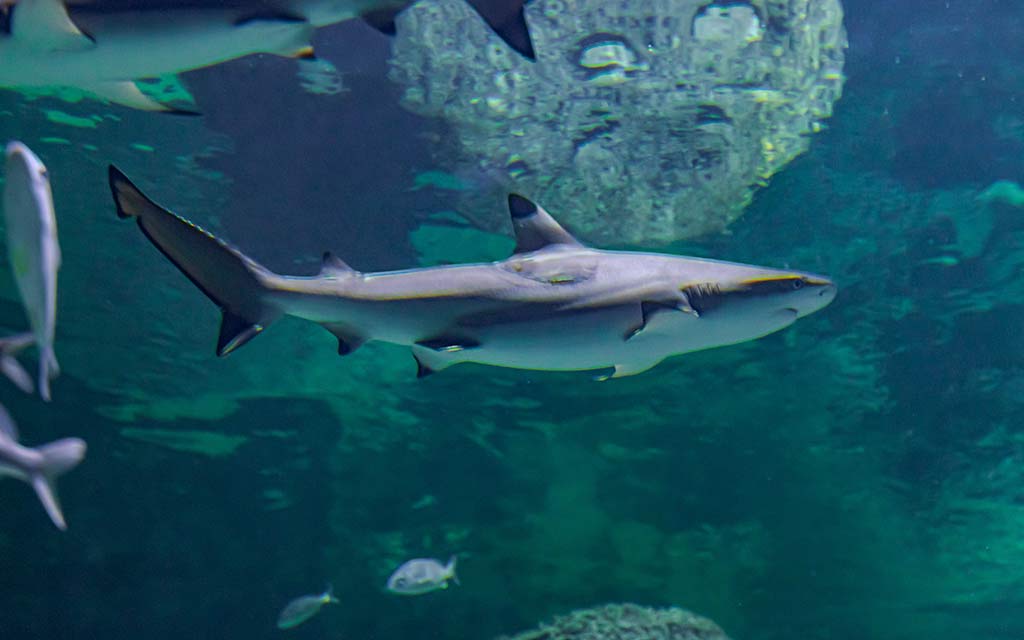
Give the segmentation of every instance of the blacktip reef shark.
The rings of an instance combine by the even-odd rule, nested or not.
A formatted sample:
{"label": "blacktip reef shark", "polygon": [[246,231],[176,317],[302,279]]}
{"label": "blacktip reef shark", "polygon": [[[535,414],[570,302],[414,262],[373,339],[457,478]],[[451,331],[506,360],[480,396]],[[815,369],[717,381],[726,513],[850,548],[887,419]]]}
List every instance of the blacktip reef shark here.
{"label": "blacktip reef shark", "polygon": [[52,195],[47,169],[37,156],[24,144],[14,141],[6,146],[5,181],[3,204],[7,241],[7,252],[17,286],[31,328],[30,341],[24,335],[0,339],[0,369],[22,389],[31,392],[31,380],[14,358],[15,353],[33,341],[37,347],[39,362],[38,377],[39,393],[45,401],[51,400],[50,381],[60,373],[54,349],[57,303],[57,278],[61,260]]}
{"label": "blacktip reef shark", "polygon": [[[394,15],[412,3],[407,0],[286,0],[256,7],[222,6],[221,2],[198,6],[165,7],[140,10],[103,11],[101,7],[82,7],[72,16],[62,0],[20,0],[9,9],[9,33],[0,33],[0,88],[75,87],[108,101],[142,110],[194,113],[165,105],[144,94],[133,81],[192,70],[257,53],[304,58],[313,57],[311,39],[315,28],[361,16],[382,32],[394,32]],[[520,4],[518,12],[495,12],[485,4],[479,13],[499,35],[524,55],[532,58],[533,51]]]}
{"label": "blacktip reef shark", "polygon": [[285,314],[320,323],[337,338],[339,354],[350,354],[366,341],[377,340],[410,346],[421,377],[461,362],[540,370],[588,370],[614,368],[605,378],[638,374],[656,365],[668,356],[751,340],[784,328],[832,302],[837,288],[828,278],[807,273],[665,254],[595,250],[582,245],[539,206],[517,194],[507,198],[517,245],[512,256],[499,262],[424,268],[378,273],[359,273],[328,252],[319,275],[307,277],[278,276],[208,232],[151,201],[115,167],[109,167],[109,182],[119,218],[134,218],[145,236],[223,311],[216,352],[221,357],[243,345]]}
{"label": "blacktip reef shark", "polygon": [[4,407],[0,406],[0,477],[9,476],[23,480],[32,486],[54,525],[64,531],[67,527],[56,492],[55,481],[58,476],[74,468],[84,457],[87,447],[85,442],[78,438],[66,438],[33,448],[25,447],[19,443],[16,425]]}

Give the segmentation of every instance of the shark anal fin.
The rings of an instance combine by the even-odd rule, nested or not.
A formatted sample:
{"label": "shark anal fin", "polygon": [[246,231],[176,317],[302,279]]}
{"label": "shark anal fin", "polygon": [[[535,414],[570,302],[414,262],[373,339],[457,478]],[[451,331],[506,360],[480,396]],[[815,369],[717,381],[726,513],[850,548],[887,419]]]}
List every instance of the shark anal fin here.
{"label": "shark anal fin", "polygon": [[11,25],[11,36],[40,51],[79,51],[95,46],[95,42],[77,27],[68,14],[63,0],[23,0],[12,8]]}
{"label": "shark anal fin", "polygon": [[614,370],[609,374],[602,375],[595,377],[595,381],[605,381],[610,379],[626,377],[645,372],[659,364],[661,359],[655,361],[639,362],[614,365]]}
{"label": "shark anal fin", "polygon": [[257,323],[253,323],[227,310],[223,310],[216,352],[217,356],[223,357],[242,346],[263,331],[264,327]]}
{"label": "shark anal fin", "polygon": [[581,243],[562,227],[542,208],[525,197],[511,193],[508,197],[508,206],[516,241],[515,254],[535,251],[554,245],[559,245],[573,247],[581,247]]}
{"label": "shark anal fin", "polygon": [[338,339],[338,355],[345,356],[351,354],[365,343],[366,339],[342,325],[336,325],[327,324],[322,325]]}

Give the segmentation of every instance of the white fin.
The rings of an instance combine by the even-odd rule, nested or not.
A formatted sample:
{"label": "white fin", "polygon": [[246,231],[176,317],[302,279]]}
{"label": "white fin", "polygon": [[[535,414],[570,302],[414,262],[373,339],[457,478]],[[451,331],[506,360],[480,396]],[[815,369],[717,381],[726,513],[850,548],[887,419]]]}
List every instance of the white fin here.
{"label": "white fin", "polygon": [[33,393],[34,385],[31,377],[16,358],[17,354],[26,347],[34,342],[34,335],[30,332],[11,336],[0,339],[0,371],[25,393]]}
{"label": "white fin", "polygon": [[131,81],[113,81],[94,84],[82,86],[83,89],[104,100],[139,110],[163,112],[173,112],[177,110],[151,98],[145,94]]}
{"label": "white fin", "polygon": [[16,424],[13,419],[2,405],[0,405],[0,441],[8,441],[12,443],[17,443],[19,436]]}
{"label": "white fin", "polygon": [[57,477],[77,465],[85,455],[86,445],[84,441],[76,438],[67,438],[36,448],[43,458],[40,471],[31,477],[31,484],[44,508],[54,524],[59,530],[66,530],[67,526],[62,511],[54,482]]}
{"label": "white fin", "polygon": [[76,26],[69,16],[62,0],[20,0],[13,9],[11,29],[12,37],[33,48],[42,51],[77,51],[94,47],[95,43]]}

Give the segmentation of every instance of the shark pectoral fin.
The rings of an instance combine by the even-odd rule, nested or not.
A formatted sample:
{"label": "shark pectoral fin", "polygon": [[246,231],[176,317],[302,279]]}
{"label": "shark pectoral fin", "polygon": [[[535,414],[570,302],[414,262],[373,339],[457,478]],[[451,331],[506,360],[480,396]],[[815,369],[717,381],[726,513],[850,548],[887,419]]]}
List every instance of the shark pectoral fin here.
{"label": "shark pectoral fin", "polygon": [[83,86],[82,88],[104,100],[139,110],[161,112],[177,115],[200,115],[196,112],[180,109],[166,105],[146,95],[131,81],[117,81]]}
{"label": "shark pectoral fin", "polygon": [[514,254],[530,252],[542,249],[549,246],[558,245],[573,247],[582,247],[581,243],[562,227],[542,208],[525,197],[511,193],[508,197],[508,206],[515,236],[516,243]]}
{"label": "shark pectoral fin", "polygon": [[322,325],[338,339],[338,354],[343,356],[351,354],[365,343],[366,339],[350,330],[349,328],[343,325],[329,324]]}
{"label": "shark pectoral fin", "polygon": [[699,314],[684,300],[672,303],[647,301],[641,303],[641,321],[640,325],[629,330],[624,336],[624,340],[628,341],[637,338],[650,330],[660,320],[669,318],[668,314],[684,313],[693,319],[699,318]]}
{"label": "shark pectoral fin", "polygon": [[463,360],[460,356],[464,350],[480,347],[479,343],[473,339],[442,337],[417,342],[412,347],[413,355],[418,367],[417,378],[422,378],[433,373],[444,369]]}
{"label": "shark pectoral fin", "polygon": [[28,0],[17,3],[14,7],[11,22],[11,37],[16,39],[33,48],[42,51],[78,51],[94,47],[96,43],[78,28],[71,19],[62,0]]}
{"label": "shark pectoral fin", "polygon": [[614,365],[614,371],[609,374],[602,375],[595,377],[595,381],[604,381],[615,378],[620,378],[635,375],[646,371],[652,368],[661,362],[661,359],[653,361],[648,361]]}

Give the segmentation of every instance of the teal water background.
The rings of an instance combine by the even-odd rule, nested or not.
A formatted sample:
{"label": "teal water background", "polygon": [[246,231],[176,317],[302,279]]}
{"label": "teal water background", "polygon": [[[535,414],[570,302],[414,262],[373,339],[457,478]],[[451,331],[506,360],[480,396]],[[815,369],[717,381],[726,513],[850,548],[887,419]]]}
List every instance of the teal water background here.
{"label": "teal water background", "polygon": [[[291,633],[294,637],[483,639],[526,629],[555,614],[608,602],[682,606],[712,618],[737,640],[915,640],[1024,638],[1024,277],[1024,203],[987,190],[1000,179],[1024,184],[1024,8],[997,1],[844,2],[849,39],[844,96],[808,151],[771,179],[730,233],[672,245],[673,252],[828,273],[841,287],[833,305],[784,331],[752,343],[674,358],[645,375],[598,385],[586,374],[511,371],[466,364],[419,382],[406,350],[373,344],[342,361],[329,334],[307,323],[286,320],[226,360],[213,357],[217,310],[114,212],[105,181],[107,163],[120,165],[162,204],[210,228],[276,271],[313,274],[325,249],[366,271],[447,260],[502,259],[506,240],[431,222],[430,215],[450,208],[452,191],[414,188],[416,174],[435,169],[429,141],[442,127],[404,112],[386,75],[388,42],[360,24],[337,25],[318,33],[318,53],[343,71],[348,92],[319,97],[300,90],[292,61],[260,56],[190,73],[184,79],[205,114],[200,118],[161,117],[87,101],[76,104],[0,91],[0,140],[19,138],[37,151],[50,168],[63,248],[57,352],[64,369],[49,406],[2,384],[0,400],[15,416],[29,445],[75,434],[90,442],[87,460],[60,483],[69,532],[54,531],[27,486],[0,482],[0,632],[3,638],[271,638],[278,610],[292,597],[333,584],[341,603]],[[386,575],[407,557],[460,555],[460,586],[414,600],[384,593]],[[0,325],[14,332],[25,322],[7,271],[0,279]],[[61,124],[56,110],[94,123]]]}

